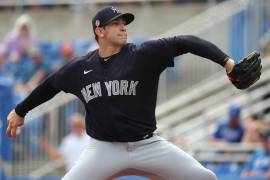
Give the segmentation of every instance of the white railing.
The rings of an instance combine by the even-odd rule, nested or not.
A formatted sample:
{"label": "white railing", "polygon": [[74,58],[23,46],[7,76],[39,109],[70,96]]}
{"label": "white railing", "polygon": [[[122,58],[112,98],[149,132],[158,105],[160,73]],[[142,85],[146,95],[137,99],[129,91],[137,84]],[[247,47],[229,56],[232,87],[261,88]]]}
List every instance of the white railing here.
{"label": "white railing", "polygon": [[[245,162],[249,160],[250,156],[250,154],[256,150],[261,149],[262,147],[260,143],[230,143],[226,144],[212,143],[197,143],[192,146],[187,150],[194,154],[194,156],[197,159],[202,162],[216,162],[220,163],[225,162]],[[213,152],[221,152],[218,154],[213,154]],[[241,157],[236,157],[239,156]]]}
{"label": "white railing", "polygon": [[[182,74],[189,74],[181,78],[181,73],[180,78],[171,84],[169,84],[165,73],[162,74],[161,81],[160,83],[167,86],[161,86],[159,92],[166,95],[171,85],[175,91],[173,97],[157,107],[156,112],[157,119],[161,119],[164,115],[169,113],[175,109],[171,107],[180,108],[184,106],[189,102],[192,102],[194,99],[205,96],[207,93],[210,94],[218,88],[222,88],[230,84],[225,80],[223,69],[213,63],[203,63],[202,60],[197,57],[188,55],[184,55],[181,59],[181,64],[177,64],[176,69],[185,72]],[[230,38],[228,30],[230,26],[229,24],[232,18],[237,14],[246,10],[248,7],[247,1],[230,0],[219,4],[182,23],[158,36],[154,38],[163,37],[168,37],[174,35],[192,34],[201,37],[207,37],[211,41],[218,42],[220,48],[229,53],[228,49],[229,45],[228,39]],[[183,84],[184,78],[189,79],[186,85],[181,85],[181,88],[175,88],[173,84]],[[189,91],[188,96],[178,96],[176,92],[179,90],[181,94],[185,94]],[[197,76],[193,82],[190,77],[195,71],[199,71],[193,76]],[[207,72],[207,76],[200,71]],[[198,86],[200,90],[199,94],[197,90]],[[218,77],[220,81],[215,81]],[[183,89],[188,89],[187,91],[183,91]],[[211,32],[207,34],[208,30]],[[185,69],[189,69],[189,72]],[[217,82],[219,82],[217,87]]]}
{"label": "white railing", "polygon": [[[77,99],[75,100],[73,96],[60,93],[53,99],[41,105],[28,113],[26,117],[25,124],[21,129],[21,133],[14,142],[13,152],[14,150],[13,163],[13,170],[11,175],[31,175],[32,177],[36,177],[36,174],[42,171],[41,176],[46,174],[52,170],[55,171],[62,165],[61,162],[55,163],[50,163],[52,161],[42,147],[42,143],[43,139],[47,139],[49,143],[57,149],[60,143],[62,138],[67,135],[70,131],[70,118],[73,113],[78,112],[83,112],[84,111],[82,103]],[[52,165],[47,165],[48,162]]]}
{"label": "white railing", "polygon": [[[159,125],[159,131],[162,132],[164,128],[169,130],[169,126],[177,122],[181,122],[181,118],[183,120],[190,116],[195,115],[199,113],[204,110],[212,104],[220,102],[224,99],[230,99],[229,96],[236,95],[240,93],[246,93],[246,91],[242,91],[235,89],[229,81],[224,72],[220,72],[213,77],[211,77],[198,84],[197,84],[190,88],[180,93],[172,99],[160,105],[156,109],[156,115],[158,119]],[[259,82],[257,83],[262,83],[267,81],[269,77],[269,71],[266,70],[270,68],[270,57],[263,57],[263,68],[264,72]]]}
{"label": "white railing", "polygon": [[213,8],[211,8],[196,16],[189,19],[185,22],[178,25],[164,33],[159,36],[160,37],[167,37],[172,35],[183,34],[190,34],[199,35],[203,34],[213,28],[216,28],[217,24],[224,23],[222,22],[226,21],[232,17],[236,14],[243,11],[247,9],[248,7],[247,1],[230,0],[223,3],[221,3],[217,5]]}
{"label": "white railing", "polygon": [[60,107],[72,102],[77,98],[75,96],[71,94],[68,94],[61,92],[58,94],[52,99],[42,104],[31,111],[29,112],[25,118],[25,123],[29,123],[35,119],[35,118],[43,116],[44,114],[51,113]]}
{"label": "white railing", "polygon": [[[264,63],[264,67],[263,74],[260,80],[257,84],[261,84],[266,83],[266,85],[255,89],[251,91],[241,91],[237,90],[229,83],[228,79],[224,79],[221,81],[227,81],[229,86],[225,87],[219,84],[220,80],[219,78],[215,80],[216,86],[221,86],[223,90],[219,90],[215,92],[211,92],[212,95],[207,94],[204,96],[197,99],[193,99],[193,102],[183,105],[183,108],[179,108],[178,111],[173,112],[169,111],[168,114],[164,114],[163,118],[159,119],[158,124],[158,131],[160,134],[168,139],[173,139],[179,135],[183,136],[187,139],[189,143],[194,143],[200,140],[206,139],[209,134],[213,132],[213,128],[219,118],[226,115],[227,108],[230,103],[233,102],[237,103],[243,106],[246,111],[244,111],[244,116],[250,113],[256,113],[261,112],[268,107],[268,101],[263,101],[262,98],[265,94],[267,94],[270,87],[267,83],[269,82],[270,74],[270,57],[263,60],[269,59],[267,63]],[[178,96],[178,100],[182,96],[189,96],[189,93],[184,93]],[[177,109],[177,104],[173,104],[172,109]],[[214,82],[209,81],[209,85]],[[199,87],[195,88],[199,90]]]}
{"label": "white railing", "polygon": [[[258,50],[257,47],[264,48],[269,41],[267,32],[262,37],[260,33],[262,25],[262,17],[265,12],[270,14],[270,10],[264,7],[270,6],[270,1],[254,0],[247,0],[243,1],[235,0],[231,0],[219,4],[193,17],[156,37],[165,37],[177,35],[190,34],[195,35],[208,40],[216,44],[217,46],[230,55],[238,56],[242,57],[235,57],[237,61],[238,61],[253,50]],[[223,70],[224,69],[214,63],[210,63],[203,60],[199,57],[188,54],[180,57],[180,63],[177,59],[175,62],[176,75],[175,75],[168,70],[162,74],[159,91],[159,104],[164,102],[170,99],[174,99],[178,92],[181,92],[186,89],[190,89],[193,85],[199,83],[204,80]],[[237,34],[239,33],[243,33],[243,38],[237,48],[243,52],[243,54],[234,55],[232,47],[236,46],[234,40],[233,34]],[[242,22],[243,25],[233,29],[233,21],[236,20]],[[239,20],[239,19],[243,13],[244,20]],[[171,80],[170,76],[176,76],[174,80]],[[252,30],[252,37],[248,36]],[[257,25],[251,26],[252,23]],[[252,39],[255,42],[251,42]],[[237,32],[232,32],[234,30]]]}

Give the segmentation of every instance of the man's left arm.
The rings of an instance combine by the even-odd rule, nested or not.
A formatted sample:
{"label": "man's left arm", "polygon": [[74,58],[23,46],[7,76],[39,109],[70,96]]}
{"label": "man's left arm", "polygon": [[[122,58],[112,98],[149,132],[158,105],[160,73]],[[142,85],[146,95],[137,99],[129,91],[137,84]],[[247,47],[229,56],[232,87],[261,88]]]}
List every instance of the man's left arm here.
{"label": "man's left arm", "polygon": [[208,59],[223,66],[226,70],[227,75],[234,86],[239,89],[245,89],[249,87],[257,81],[260,77],[262,68],[261,63],[260,54],[256,52],[250,54],[244,58],[238,63],[232,59],[218,47],[212,43],[203,39],[190,35],[185,35],[181,36],[177,36],[170,38],[164,40],[168,42],[170,48],[168,48],[170,52],[169,52],[173,57],[187,53],[191,53]]}

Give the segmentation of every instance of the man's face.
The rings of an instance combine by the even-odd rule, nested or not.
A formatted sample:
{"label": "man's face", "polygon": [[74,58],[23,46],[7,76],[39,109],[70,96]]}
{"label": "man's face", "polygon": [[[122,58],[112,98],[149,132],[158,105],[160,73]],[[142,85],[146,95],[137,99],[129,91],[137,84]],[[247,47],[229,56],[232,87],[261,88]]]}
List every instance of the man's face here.
{"label": "man's face", "polygon": [[104,40],[105,40],[109,43],[113,45],[120,46],[126,44],[127,40],[127,36],[126,25],[125,27],[126,22],[121,18],[118,18],[110,23],[104,27]]}
{"label": "man's face", "polygon": [[240,120],[238,119],[230,119],[229,121],[229,125],[232,127],[236,127],[240,124]]}

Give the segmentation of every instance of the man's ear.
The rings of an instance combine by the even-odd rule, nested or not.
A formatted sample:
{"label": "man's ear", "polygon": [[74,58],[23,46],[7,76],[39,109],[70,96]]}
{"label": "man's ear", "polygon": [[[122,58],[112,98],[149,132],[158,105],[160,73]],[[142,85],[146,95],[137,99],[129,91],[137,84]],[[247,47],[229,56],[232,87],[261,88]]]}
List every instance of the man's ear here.
{"label": "man's ear", "polygon": [[95,30],[96,35],[99,37],[104,37],[104,29],[100,27],[97,27]]}

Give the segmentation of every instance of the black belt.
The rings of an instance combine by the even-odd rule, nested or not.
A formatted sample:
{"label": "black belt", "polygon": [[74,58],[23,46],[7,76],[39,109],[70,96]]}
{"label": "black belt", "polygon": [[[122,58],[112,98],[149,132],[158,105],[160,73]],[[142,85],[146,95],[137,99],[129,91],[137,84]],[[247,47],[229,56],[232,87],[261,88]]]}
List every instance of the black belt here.
{"label": "black belt", "polygon": [[153,133],[152,132],[148,134],[146,134],[145,137],[144,135],[142,140],[151,138],[152,136],[153,138]]}
{"label": "black belt", "polygon": [[143,140],[148,139],[152,137],[153,137],[154,134],[152,132],[150,133],[149,133],[141,137],[135,138],[134,138],[130,141],[128,142],[133,142]]}
{"label": "black belt", "polygon": [[124,137],[120,138],[109,138],[107,137],[105,138],[101,136],[97,136],[97,134],[93,135],[89,135],[95,139],[103,141],[112,142],[134,142],[143,140],[148,139],[152,137],[153,137],[154,133],[152,132],[150,133],[149,133],[143,136],[137,137],[126,137],[122,138]]}

